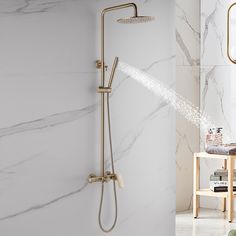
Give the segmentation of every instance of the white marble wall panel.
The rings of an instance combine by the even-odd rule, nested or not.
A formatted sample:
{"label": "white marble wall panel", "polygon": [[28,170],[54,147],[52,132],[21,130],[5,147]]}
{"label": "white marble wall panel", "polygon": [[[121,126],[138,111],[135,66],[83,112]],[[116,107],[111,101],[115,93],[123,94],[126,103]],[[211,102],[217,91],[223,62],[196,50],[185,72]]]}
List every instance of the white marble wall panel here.
{"label": "white marble wall panel", "polygon": [[200,41],[200,24],[199,19],[200,9],[200,5],[199,1],[189,0],[191,1],[180,0],[176,0],[176,46],[177,66],[195,66],[199,65],[200,57],[199,59]]}
{"label": "white marble wall panel", "polygon": [[[192,157],[194,152],[199,149],[199,132],[198,128],[194,126],[189,122],[181,115],[177,114],[177,124],[176,157],[177,157],[176,162],[176,179],[177,187],[176,185],[177,196],[176,203],[178,212],[192,208],[192,189],[193,159]],[[176,90],[190,101],[194,104],[198,104],[199,92],[199,67],[193,67],[188,66],[184,67],[177,67],[177,71],[176,76],[178,78],[178,82],[176,86]]]}
{"label": "white marble wall panel", "polygon": [[[227,58],[226,38],[227,12],[228,8],[233,1],[213,0],[215,1],[201,1],[201,108],[205,114],[211,116],[213,120],[230,133],[230,141],[235,142],[235,115],[234,106],[235,88],[234,84],[235,68]],[[222,166],[222,162],[218,161],[213,162],[211,161],[206,160],[202,161],[201,176],[201,183],[203,187],[209,187],[209,175],[213,173],[214,170]],[[201,205],[205,207],[215,208],[219,208],[221,202],[216,199],[202,198]],[[201,147],[204,148],[204,140],[205,134],[201,132]]]}
{"label": "white marble wall panel", "polygon": [[228,1],[222,0],[218,0],[208,1],[202,0],[201,3],[201,65],[207,66],[218,65],[229,65],[231,64],[227,58],[227,52],[226,48],[227,42],[226,32],[227,18],[227,12],[228,8],[234,1],[232,0]]}
{"label": "white marble wall panel", "polygon": [[[188,100],[198,107],[199,105],[199,74],[200,52],[200,2],[193,0],[189,1],[177,0],[176,3],[176,56],[177,63],[176,72],[177,70],[176,79],[176,91]],[[176,161],[177,167],[176,169],[177,173],[176,177],[177,189],[176,205],[177,211],[182,211],[190,209],[192,206],[192,180],[193,152],[198,151],[199,147],[199,132],[193,125],[189,123],[181,116],[177,114],[176,133],[177,144],[176,149]]]}
{"label": "white marble wall panel", "polygon": [[[231,70],[230,66],[201,66],[201,108],[204,114],[206,114],[213,118],[214,122],[218,124],[225,129],[231,131],[231,123],[230,125],[231,117],[231,110],[229,102],[231,99],[231,95],[230,91],[231,85]],[[217,168],[221,168],[222,164],[222,161],[211,161],[206,159],[201,161],[201,187],[206,188],[209,186],[209,177]],[[203,207],[211,207],[215,208],[219,207],[220,201],[217,199],[202,198],[201,203]],[[201,132],[201,146],[204,150],[204,141],[205,134]]]}
{"label": "white marble wall panel", "polygon": [[215,123],[224,125],[225,129],[230,130],[230,106],[229,102],[231,99],[231,92],[230,94],[231,86],[231,69],[229,66],[223,67],[225,66],[213,66],[209,67],[205,66],[201,66],[201,107],[203,114],[207,114],[214,118]]}
{"label": "white marble wall panel", "polygon": [[236,67],[234,66],[232,66],[231,69],[231,78],[230,76],[231,80],[231,127],[233,139],[233,141],[236,141],[236,124],[235,119],[236,121],[236,91],[235,93],[236,80],[234,79],[236,75]]}
{"label": "white marble wall panel", "polygon": [[[62,1],[25,1],[11,0],[0,4],[1,28],[0,45],[0,105],[1,109],[0,128],[0,235],[8,236],[19,235],[30,236],[103,235],[98,226],[97,217],[100,194],[100,184],[88,185],[86,178],[92,172],[99,174],[99,96],[95,93],[99,82],[99,75],[94,62],[99,56],[99,16],[102,9],[108,6],[123,3],[123,1]],[[175,115],[173,110],[160,98],[153,95],[122,73],[117,73],[114,83],[114,88],[111,100],[114,154],[117,171],[122,174],[125,181],[125,189],[118,191],[119,216],[117,226],[110,235],[163,235],[174,236],[175,205]],[[140,13],[156,16],[157,20],[149,24],[139,25],[120,25],[111,20],[123,14],[121,13],[107,16],[106,33],[106,46],[111,49],[106,51],[106,61],[110,69],[112,61],[116,55],[128,63],[144,69],[169,86],[175,86],[174,23],[174,0],[167,1],[135,1],[139,7]],[[107,186],[105,199],[104,220],[105,225],[112,223],[113,204],[111,186]],[[128,9],[124,14],[130,14]]]}

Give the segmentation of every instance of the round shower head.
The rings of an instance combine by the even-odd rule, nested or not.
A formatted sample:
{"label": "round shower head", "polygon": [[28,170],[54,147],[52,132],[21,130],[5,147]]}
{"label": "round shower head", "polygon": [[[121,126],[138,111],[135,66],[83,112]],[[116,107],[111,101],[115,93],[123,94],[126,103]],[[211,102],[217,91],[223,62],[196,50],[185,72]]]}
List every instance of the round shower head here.
{"label": "round shower head", "polygon": [[155,19],[153,16],[132,16],[134,17],[124,18],[118,19],[117,22],[127,24],[145,23],[151,21]]}

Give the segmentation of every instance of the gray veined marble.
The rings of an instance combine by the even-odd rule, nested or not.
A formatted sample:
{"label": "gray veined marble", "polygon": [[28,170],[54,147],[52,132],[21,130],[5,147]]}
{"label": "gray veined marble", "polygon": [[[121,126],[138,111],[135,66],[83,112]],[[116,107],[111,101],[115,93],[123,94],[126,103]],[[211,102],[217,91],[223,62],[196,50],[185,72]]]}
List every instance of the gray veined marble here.
{"label": "gray veined marble", "polygon": [[176,15],[178,16],[177,17],[181,20],[179,21],[184,21],[187,26],[189,27],[196,37],[198,41],[199,40],[200,42],[200,34],[199,30],[194,28],[194,27],[190,22],[188,18],[188,15],[178,2],[176,2],[176,6],[178,10],[180,10],[181,13]]}
{"label": "gray veined marble", "polygon": [[216,66],[214,66],[208,71],[207,72],[205,78],[204,87],[202,91],[202,95],[201,97],[202,101],[201,106],[202,111],[204,112],[205,108],[206,95],[207,95],[209,84],[209,80],[212,79],[213,75],[215,71]]}
{"label": "gray veined marble", "polygon": [[59,125],[77,120],[93,112],[94,112],[98,105],[99,104],[94,104],[80,109],[61,113],[55,114],[35,120],[31,121],[29,121],[17,124],[10,127],[2,128],[0,130],[0,137],[2,137],[33,130],[42,129],[52,127]]}
{"label": "gray veined marble", "polygon": [[227,60],[226,45],[226,27],[227,11],[228,7],[232,1],[223,1],[215,0],[208,3],[206,1],[202,1],[201,8],[201,33],[202,37],[201,42],[201,64],[205,66],[220,65],[230,65],[229,61]]}
{"label": "gray veined marble", "polygon": [[214,19],[217,9],[217,3],[219,2],[216,2],[215,7],[211,13],[207,16],[205,22],[204,27],[202,46],[202,56],[203,56],[205,52],[206,42],[206,38],[207,38],[210,25],[211,23],[216,30],[216,25],[214,21]]}
{"label": "gray veined marble", "polygon": [[198,17],[199,1],[190,1],[185,3],[184,1],[178,0],[176,3],[176,26],[177,60],[177,66],[199,66],[199,53],[200,33]]}
{"label": "gray veined marble", "polygon": [[128,152],[132,150],[132,148],[135,144],[137,140],[142,134],[142,133],[145,128],[145,127],[151,120],[156,118],[163,108],[167,107],[169,105],[165,102],[163,101],[159,103],[156,108],[152,111],[139,123],[135,129],[130,130],[121,140],[121,141],[115,149],[114,152],[115,162],[119,161],[120,159],[125,158],[125,156]]}
{"label": "gray veined marble", "polygon": [[41,209],[55,203],[59,201],[69,197],[75,194],[77,194],[81,192],[88,184],[87,181],[86,181],[83,186],[73,191],[66,194],[61,195],[56,198],[51,200],[51,201],[44,203],[33,206],[21,211],[5,216],[0,218],[0,221],[7,220],[30,212],[33,211]]}
{"label": "gray veined marble", "polygon": [[5,15],[12,14],[20,15],[33,14],[43,13],[47,12],[57,6],[61,3],[65,1],[61,0],[56,0],[52,1],[42,0],[37,1],[33,0],[21,0],[17,1],[13,0],[10,0],[10,1],[0,4],[1,9],[0,14],[7,14]]}
{"label": "gray veined marble", "polygon": [[[16,125],[12,127],[4,128],[0,131],[1,137],[12,135],[23,132],[46,128],[52,127],[77,120],[82,118],[92,112],[94,112],[98,105],[93,105],[76,111],[59,114],[52,115],[38,120]],[[136,142],[141,135],[145,128],[150,122],[152,120],[157,118],[160,113],[162,109],[168,106],[164,101],[160,101],[153,111],[152,111],[146,116],[142,120],[138,125],[131,130],[122,138],[120,143],[115,148],[114,155],[116,163],[122,159],[127,158],[127,154],[131,151]],[[0,221],[1,221],[16,217],[29,213],[29,212],[38,210],[48,206],[73,195],[81,192],[87,185],[86,179],[83,185],[79,188],[68,193],[62,194],[46,202],[35,205],[14,213],[1,217],[0,216]],[[0,169],[0,172],[2,172],[17,166],[23,164],[36,158],[42,154],[38,154],[31,157],[18,162],[4,168]],[[147,71],[153,67],[153,66],[159,64],[156,62],[154,62],[144,70]],[[109,168],[110,164],[108,160],[105,168]],[[162,60],[157,61],[159,62],[167,61],[166,59]],[[173,59],[173,57],[169,57],[168,61]]]}
{"label": "gray veined marble", "polygon": [[37,158],[43,154],[43,152],[39,152],[41,153],[38,153],[29,157],[26,158],[22,160],[12,164],[6,166],[1,168],[0,171],[0,173],[5,173],[10,174],[8,173],[12,174],[16,172],[12,171],[11,170],[11,169],[16,167],[20,165],[22,165],[27,162],[32,161],[36,158]]}
{"label": "gray veined marble", "polygon": [[[188,140],[188,136],[187,138],[186,134],[181,134],[177,129],[177,133],[179,137],[179,140],[176,147],[176,154],[179,150],[179,147],[181,142],[185,142],[185,144],[190,152],[191,153],[193,154],[194,153],[194,149],[193,151],[192,148]],[[182,167],[180,166],[179,166],[180,168]]]}
{"label": "gray veined marble", "polygon": [[[99,173],[99,96],[94,92],[99,84],[98,73],[94,73],[94,62],[98,56],[98,36],[100,11],[109,4],[106,0],[93,1],[73,0],[10,0],[0,2],[0,16],[4,19],[0,27],[3,36],[0,46],[2,52],[0,56],[0,105],[2,113],[0,120],[0,190],[0,235],[12,235],[21,234],[25,236],[74,235],[103,235],[97,225],[97,214],[100,192],[100,185],[87,185],[86,177],[90,173]],[[145,234],[150,236],[158,234],[169,236],[174,235],[175,199],[175,149],[175,115],[168,105],[131,79],[126,79],[125,75],[117,74],[119,77],[114,82],[114,93],[111,98],[112,124],[117,172],[123,175],[126,187],[118,192],[120,213],[116,230],[112,232],[111,236],[125,235],[130,234],[140,236]],[[144,69],[167,85],[175,85],[175,63],[174,41],[174,4],[173,0],[161,1],[149,1],[136,1],[142,11],[154,16],[159,20],[140,28],[135,26],[121,26],[112,22],[107,25],[107,43],[112,44],[112,51],[106,51],[106,62],[110,65],[115,54],[128,63]],[[110,185],[107,185],[104,213],[105,222],[108,226],[113,204],[110,200]],[[119,0],[110,0],[109,5],[116,5],[124,2]],[[130,35],[125,38],[120,35]],[[162,183],[158,184],[160,178]]]}
{"label": "gray veined marble", "polygon": [[[200,24],[200,1],[190,0],[191,1],[176,0],[176,55],[177,59],[176,76],[176,92],[191,102],[194,106],[199,107],[199,103],[200,65],[200,37],[201,33]],[[193,152],[199,149],[199,133],[197,128],[187,122],[183,117],[176,113],[176,184],[176,210],[181,211],[189,209],[192,205],[191,201],[192,197],[192,165],[193,167],[192,158]]]}
{"label": "gray veined marble", "polygon": [[[153,67],[157,67],[163,65],[163,63],[169,63],[173,62],[173,60],[177,57],[174,55],[171,56],[166,58],[163,58],[156,60],[149,65],[141,69],[144,70],[142,71],[149,72],[151,70],[152,70]],[[115,91],[128,79],[130,79],[129,76],[127,76],[123,78],[119,80],[119,81],[114,87],[112,91],[111,97],[112,97]]]}
{"label": "gray veined marble", "polygon": [[192,58],[188,49],[186,45],[183,40],[183,39],[177,29],[176,32],[176,41],[184,54],[187,59],[187,60],[189,64],[189,65],[194,66],[199,65],[199,61],[197,58],[197,60]]}
{"label": "gray veined marble", "polygon": [[[202,83],[201,108],[204,113],[212,114],[212,117],[217,120],[220,115],[222,116],[223,122],[220,120],[217,121],[222,124],[226,130],[230,130],[229,118],[229,114],[227,114],[228,110],[227,106],[230,104],[228,104],[228,100],[229,94],[225,91],[229,91],[230,85],[230,83],[226,83],[225,87],[222,83],[224,83],[224,77],[221,78],[222,74],[225,75],[228,73],[228,70],[224,70],[222,67],[216,66],[211,66],[213,67],[208,67],[202,68]],[[216,111],[217,109],[218,113],[218,117],[216,119],[216,114],[213,114],[211,110],[213,108],[209,108],[209,106],[213,106]],[[212,99],[218,103],[216,104],[212,105]],[[208,106],[208,109],[206,109],[206,106]]]}
{"label": "gray veined marble", "polygon": [[[234,122],[235,118],[234,91],[234,79],[235,75],[234,66],[232,66],[227,58],[226,47],[226,17],[228,8],[234,1],[213,0],[211,1],[194,1],[196,0],[186,1],[178,0],[176,3],[176,24],[177,64],[177,92],[193,101],[194,104],[198,104],[203,112],[211,116],[213,120],[234,136],[235,136],[235,127]],[[192,184],[188,182],[188,178],[192,178],[191,161],[192,152],[199,150],[199,145],[203,151],[204,146],[205,134],[201,132],[199,137],[198,133],[192,133],[193,128],[187,126],[177,115],[177,144],[176,148],[177,156],[176,164],[177,178],[177,210],[181,210],[188,209],[190,200],[192,195],[191,191],[187,191],[192,189]],[[207,160],[203,160],[201,168],[201,186],[206,189],[209,185],[207,177],[216,169],[222,166],[221,161],[212,163]],[[220,204],[219,200],[202,198],[201,201],[201,206],[209,208],[219,208]],[[193,74],[188,72],[194,69],[194,77],[198,77],[198,84],[194,84],[188,81],[193,81]],[[181,189],[180,183],[185,184],[186,190]],[[195,140],[191,140],[191,136],[195,136]],[[196,143],[197,139],[201,145]]]}
{"label": "gray veined marble", "polygon": [[[155,118],[160,111],[160,109],[161,109],[167,106],[167,104],[162,102],[159,106],[146,117],[144,119],[136,129],[137,130],[132,130],[127,134],[125,136],[121,141],[121,142],[116,149],[114,153],[115,161],[116,162],[117,162],[125,156],[133,147],[133,146],[139,137],[142,133],[142,132],[145,127],[145,123],[149,121],[151,119]],[[33,206],[30,207],[21,211],[13,213],[9,215],[2,217],[0,217],[0,221],[6,220],[12,218],[25,214],[29,213],[29,212],[41,209],[57,202],[73,195],[76,194],[80,193],[88,184],[86,179],[85,182],[82,186],[75,190],[65,194],[59,196],[47,202],[43,203]],[[7,170],[29,161],[37,157],[38,155],[32,157],[20,162],[10,166],[0,169],[0,172]],[[111,165],[110,164],[105,167],[107,168]]]}
{"label": "gray veined marble", "polygon": [[[99,105],[98,103],[84,107],[80,109],[54,114],[34,120],[21,123],[13,125],[13,126],[2,128],[0,128],[0,138],[2,137],[11,135],[23,132],[52,127],[77,120],[83,118],[83,117],[88,115],[96,110]],[[160,59],[151,63],[151,64],[144,68],[143,70],[147,72],[153,68],[155,66],[159,66],[160,63],[170,63],[175,57],[176,56],[171,56],[171,57]],[[119,88],[128,77],[124,77],[126,78],[120,80],[116,85],[112,91],[111,98]]]}
{"label": "gray veined marble", "polygon": [[[227,58],[226,45],[226,27],[227,11],[230,4],[235,1],[229,1],[215,0],[213,1],[201,1],[201,37],[202,35],[201,45],[201,108],[205,114],[207,114],[213,118],[220,126],[224,128],[225,133],[229,133],[233,137],[235,132],[232,120],[233,115],[234,117],[234,112],[232,108],[232,81],[234,77],[234,69]],[[203,160],[201,168],[201,184],[203,188],[208,186],[209,184],[206,178],[208,176],[216,169],[223,165],[220,161],[214,163],[207,160]],[[219,209],[221,202],[217,199],[207,199],[203,198],[201,201],[201,206],[208,208]],[[201,131],[201,149],[204,149],[205,134]]]}

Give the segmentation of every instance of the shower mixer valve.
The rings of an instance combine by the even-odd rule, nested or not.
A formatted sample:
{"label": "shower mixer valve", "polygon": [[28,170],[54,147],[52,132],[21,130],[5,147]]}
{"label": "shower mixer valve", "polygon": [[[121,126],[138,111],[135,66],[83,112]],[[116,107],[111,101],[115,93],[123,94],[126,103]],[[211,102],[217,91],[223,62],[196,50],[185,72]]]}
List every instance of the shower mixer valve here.
{"label": "shower mixer valve", "polygon": [[105,176],[97,176],[94,174],[90,174],[88,178],[88,182],[90,183],[101,182],[110,182],[108,181],[113,180],[117,181],[119,187],[122,188],[124,187],[124,184],[122,176],[119,174],[113,174],[109,171],[106,171],[104,175]]}

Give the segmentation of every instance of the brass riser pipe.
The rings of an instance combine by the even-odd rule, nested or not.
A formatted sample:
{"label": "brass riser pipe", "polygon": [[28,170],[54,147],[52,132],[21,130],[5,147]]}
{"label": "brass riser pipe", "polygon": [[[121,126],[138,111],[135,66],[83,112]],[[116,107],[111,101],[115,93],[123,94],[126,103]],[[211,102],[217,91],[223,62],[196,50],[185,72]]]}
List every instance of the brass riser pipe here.
{"label": "brass riser pipe", "polygon": [[[114,161],[113,154],[112,145],[111,122],[110,114],[109,95],[112,90],[112,83],[114,76],[115,70],[117,66],[118,62],[118,57],[115,58],[111,72],[110,78],[107,87],[105,84],[105,70],[108,68],[105,64],[105,13],[113,11],[128,8],[133,8],[133,16],[129,20],[125,19],[124,21],[118,20],[118,22],[126,23],[133,22],[131,23],[145,22],[149,21],[153,19],[153,17],[143,16],[138,16],[137,7],[135,3],[128,3],[106,8],[102,11],[101,16],[101,60],[96,60],[96,67],[101,69],[101,81],[100,86],[96,91],[101,94],[101,104],[100,137],[100,176],[90,175],[88,179],[89,183],[101,182],[101,196],[99,208],[98,219],[100,228],[104,232],[109,232],[115,227],[117,220],[118,211],[117,202],[116,185],[116,181],[118,182],[119,186],[123,187],[123,182],[120,176],[115,173]],[[115,204],[115,217],[112,225],[109,229],[105,229],[102,223],[102,219],[101,218],[103,202],[104,191],[105,185],[103,184],[110,181],[110,179],[113,183],[113,189]],[[105,141],[105,105],[107,105],[107,117],[109,136],[110,155],[111,161],[111,167],[112,171],[108,173],[105,173],[105,155],[104,151]]]}
{"label": "brass riser pipe", "polygon": [[[135,18],[138,15],[137,8],[136,4],[132,3],[126,3],[128,4],[124,4],[107,8],[102,11],[101,16],[101,83],[100,87],[103,88],[105,87],[105,55],[105,30],[104,32],[105,26],[104,19],[106,13],[112,11],[126,8],[130,8],[130,7],[134,9],[134,14]],[[103,91],[101,94],[101,131],[100,152],[101,166],[100,175],[104,177],[105,173],[105,156],[104,152],[105,138],[105,94]],[[116,224],[117,220],[118,210],[117,206],[117,202],[116,185],[115,180],[113,180],[113,188],[115,203],[115,217],[113,225],[108,229],[106,230],[103,226],[101,220],[101,215],[103,202],[104,188],[104,182],[102,182],[101,191],[101,198],[100,202],[98,218],[99,224],[100,227],[103,232],[108,232],[112,231]],[[106,93],[107,97],[107,113],[108,117],[109,137],[110,145],[112,170],[112,174],[115,174],[114,163],[113,158],[111,130],[110,120],[109,101],[109,93]]]}

